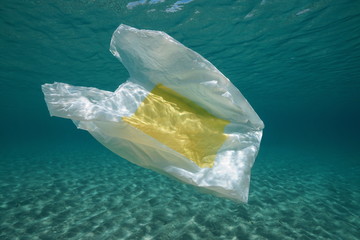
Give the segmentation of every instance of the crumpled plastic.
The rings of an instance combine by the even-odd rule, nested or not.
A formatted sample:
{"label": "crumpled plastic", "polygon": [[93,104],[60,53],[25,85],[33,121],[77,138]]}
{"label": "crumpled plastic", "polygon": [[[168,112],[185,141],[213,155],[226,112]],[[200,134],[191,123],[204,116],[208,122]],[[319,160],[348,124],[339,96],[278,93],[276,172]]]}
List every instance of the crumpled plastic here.
{"label": "crumpled plastic", "polygon": [[212,64],[197,53],[184,46],[164,32],[148,30],[141,30],[121,24],[113,34],[110,46],[111,53],[122,62],[130,74],[130,78],[113,92],[87,87],[78,87],[63,83],[43,84],[42,88],[49,111],[52,116],[72,119],[77,127],[87,131],[102,144],[115,153],[133,163],[177,179],[182,182],[196,186],[203,191],[240,202],[248,202],[250,172],[258,152],[264,126],[261,120],[237,88],[218,70]]}

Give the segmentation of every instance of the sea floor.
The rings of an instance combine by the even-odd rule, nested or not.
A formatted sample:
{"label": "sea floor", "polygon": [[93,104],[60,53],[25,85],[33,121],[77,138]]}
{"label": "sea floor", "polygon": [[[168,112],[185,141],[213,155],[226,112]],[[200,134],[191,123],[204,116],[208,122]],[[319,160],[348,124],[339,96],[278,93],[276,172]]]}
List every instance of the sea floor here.
{"label": "sea floor", "polygon": [[115,155],[94,141],[87,143],[58,144],[53,146],[49,143],[38,147],[10,147],[0,153],[0,239],[5,240],[28,239],[167,239],[227,239],[350,239],[358,239],[360,235],[360,168],[354,156],[344,159],[343,155],[324,154],[320,153],[315,154],[304,151],[285,148],[263,146],[253,169],[249,200],[249,204],[239,204],[231,201],[200,193],[192,187],[131,164]]}

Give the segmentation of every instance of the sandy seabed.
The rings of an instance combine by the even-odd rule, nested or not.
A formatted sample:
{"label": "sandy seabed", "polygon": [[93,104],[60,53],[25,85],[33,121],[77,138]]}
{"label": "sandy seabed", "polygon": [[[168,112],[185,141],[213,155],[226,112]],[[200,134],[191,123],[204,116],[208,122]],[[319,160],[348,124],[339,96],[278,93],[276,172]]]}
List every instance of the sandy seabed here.
{"label": "sandy seabed", "polygon": [[249,204],[238,204],[231,201],[200,193],[194,188],[125,161],[99,145],[77,147],[75,143],[71,146],[46,147],[42,150],[27,148],[14,148],[0,152],[0,240],[31,239],[172,239],[227,239],[357,239],[360,235],[360,186],[360,170],[356,161],[339,164],[335,155],[333,160],[320,159],[312,154],[300,154],[289,150],[266,148],[262,150],[253,169],[249,200]]}

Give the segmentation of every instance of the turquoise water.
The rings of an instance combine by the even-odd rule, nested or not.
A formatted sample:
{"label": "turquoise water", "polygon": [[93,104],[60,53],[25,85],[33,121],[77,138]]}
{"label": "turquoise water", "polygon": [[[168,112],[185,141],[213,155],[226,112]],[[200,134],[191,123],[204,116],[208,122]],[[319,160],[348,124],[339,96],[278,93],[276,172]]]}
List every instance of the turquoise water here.
{"label": "turquoise water", "polygon": [[[1,110],[0,187],[0,239],[358,239],[360,234],[360,145],[358,141],[360,114],[360,1],[275,1],[265,0],[255,1],[153,0],[145,1],[33,1],[3,0],[0,4],[0,105]],[[200,193],[193,188],[127,162],[104,148],[87,133],[76,129],[70,120],[50,118],[39,85],[56,81],[82,86],[89,86],[112,91],[129,77],[127,71],[108,51],[111,35],[120,23],[140,28],[165,31],[179,41],[207,58],[238,87],[262,119],[266,126],[260,152],[252,171],[249,204],[238,204],[231,201]]]}

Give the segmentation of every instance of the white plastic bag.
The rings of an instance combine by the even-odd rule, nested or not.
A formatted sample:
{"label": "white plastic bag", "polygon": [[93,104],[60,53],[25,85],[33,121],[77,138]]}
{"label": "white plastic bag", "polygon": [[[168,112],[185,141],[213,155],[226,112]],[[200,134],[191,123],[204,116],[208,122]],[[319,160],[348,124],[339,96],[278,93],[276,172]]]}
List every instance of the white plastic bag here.
{"label": "white plastic bag", "polygon": [[88,131],[102,144],[120,156],[136,164],[173,177],[183,182],[197,186],[216,195],[247,203],[250,178],[250,171],[258,151],[262,135],[263,123],[236,87],[208,61],[195,52],[181,44],[164,32],[137,29],[121,24],[113,34],[110,49],[111,53],[121,61],[129,72],[130,78],[114,92],[105,91],[94,88],[72,86],[64,83],[44,84],[42,88],[50,114],[54,116],[72,119],[77,127]]}

